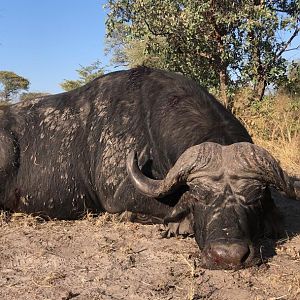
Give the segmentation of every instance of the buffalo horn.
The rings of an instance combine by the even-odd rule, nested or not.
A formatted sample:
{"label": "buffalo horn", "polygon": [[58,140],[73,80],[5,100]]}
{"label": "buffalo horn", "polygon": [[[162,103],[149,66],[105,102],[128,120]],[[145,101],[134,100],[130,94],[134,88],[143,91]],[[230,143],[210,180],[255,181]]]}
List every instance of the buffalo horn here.
{"label": "buffalo horn", "polygon": [[198,174],[208,169],[213,156],[215,157],[222,152],[221,146],[217,144],[208,142],[188,148],[179,158],[175,164],[166,175],[165,179],[161,180],[154,180],[144,175],[139,168],[138,163],[137,155],[134,151],[130,153],[127,158],[127,171],[132,183],[139,192],[149,197],[153,197],[158,198],[163,197],[172,192],[181,185],[186,183],[189,179],[188,176],[195,172]]}
{"label": "buffalo horn", "polygon": [[296,198],[300,199],[300,182],[288,176],[282,169],[279,164],[273,156],[269,152],[262,148],[256,145],[247,143],[235,143],[236,148],[235,150],[237,155],[244,161],[248,161],[248,166],[252,165],[251,166],[256,174],[258,179],[268,184],[273,185],[279,190],[283,191],[288,197],[292,198]]}

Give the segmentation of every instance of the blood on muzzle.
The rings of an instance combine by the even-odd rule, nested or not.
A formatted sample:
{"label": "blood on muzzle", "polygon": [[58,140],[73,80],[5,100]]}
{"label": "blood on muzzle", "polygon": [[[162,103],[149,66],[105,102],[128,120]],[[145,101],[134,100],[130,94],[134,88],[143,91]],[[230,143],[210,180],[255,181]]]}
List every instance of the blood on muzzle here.
{"label": "blood on muzzle", "polygon": [[231,268],[238,268],[244,266],[247,260],[251,255],[250,247],[246,243],[242,242],[236,242],[232,243],[215,241],[211,243],[204,251],[206,258],[206,265],[211,266],[218,265],[218,267]]}

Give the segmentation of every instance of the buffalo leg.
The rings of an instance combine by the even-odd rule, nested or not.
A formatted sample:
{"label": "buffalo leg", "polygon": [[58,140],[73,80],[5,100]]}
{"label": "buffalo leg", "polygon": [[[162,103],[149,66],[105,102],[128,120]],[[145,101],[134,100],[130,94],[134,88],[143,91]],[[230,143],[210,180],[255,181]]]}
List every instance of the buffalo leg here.
{"label": "buffalo leg", "polygon": [[135,190],[130,181],[128,176],[119,186],[116,190],[115,194],[107,199],[103,205],[106,211],[112,213],[121,213],[127,211],[133,212],[134,213],[143,214],[155,217],[162,218],[170,214],[173,209],[168,203],[161,202],[156,199],[147,197],[142,195]]}
{"label": "buffalo leg", "polygon": [[189,235],[193,233],[193,220],[192,213],[186,214],[180,219],[176,220],[176,222],[173,220],[168,221],[168,217],[174,212],[174,209],[177,205],[171,202],[172,197],[166,199],[162,201],[144,196],[137,192],[130,182],[129,178],[126,178],[118,188],[116,194],[111,199],[105,203],[105,211],[112,213],[121,213],[121,220],[136,222],[144,224],[159,224],[165,223],[167,226],[162,235],[163,237],[167,237],[181,235]]}

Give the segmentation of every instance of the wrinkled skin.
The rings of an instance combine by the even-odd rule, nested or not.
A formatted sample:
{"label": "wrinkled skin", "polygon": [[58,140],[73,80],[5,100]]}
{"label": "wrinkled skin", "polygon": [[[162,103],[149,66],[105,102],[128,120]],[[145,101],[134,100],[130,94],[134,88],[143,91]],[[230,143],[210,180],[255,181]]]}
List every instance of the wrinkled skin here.
{"label": "wrinkled skin", "polygon": [[[193,211],[195,223],[194,227],[196,240],[200,248],[203,249],[206,265],[211,268],[219,267],[228,268],[237,268],[246,265],[250,265],[256,262],[254,253],[257,248],[256,241],[261,238],[264,232],[264,215],[268,212],[261,202],[264,203],[268,193],[265,186],[259,182],[252,182],[249,180],[239,180],[231,179],[225,185],[221,185],[215,180],[207,181],[207,186],[213,187],[209,190],[201,188],[201,182],[193,182],[194,187],[192,189],[191,195],[195,200],[194,210]],[[268,201],[272,201],[269,196]]]}
{"label": "wrinkled skin", "polygon": [[268,188],[258,186],[256,191],[252,192],[246,189],[241,193],[236,193],[228,185],[224,190],[216,194],[212,192],[206,192],[196,187],[192,188],[189,196],[192,200],[190,211],[193,216],[193,226],[195,238],[198,245],[202,252],[202,260],[203,266],[212,269],[236,269],[256,264],[260,262],[260,256],[259,249],[261,239],[266,236],[273,238],[279,238],[282,234],[281,219],[272,199]]}
{"label": "wrinkled skin", "polygon": [[[257,250],[258,246],[256,242],[264,234],[264,215],[268,212],[259,199],[260,198],[253,198],[245,193],[238,193],[232,190],[230,186],[228,186],[217,194],[209,193],[203,193],[200,197],[201,189],[194,188],[191,194],[195,203],[192,209],[194,217],[194,227],[195,237],[200,249],[203,249],[203,258],[205,266],[211,268],[238,268],[257,263]],[[266,198],[266,192],[262,191],[260,196]]]}

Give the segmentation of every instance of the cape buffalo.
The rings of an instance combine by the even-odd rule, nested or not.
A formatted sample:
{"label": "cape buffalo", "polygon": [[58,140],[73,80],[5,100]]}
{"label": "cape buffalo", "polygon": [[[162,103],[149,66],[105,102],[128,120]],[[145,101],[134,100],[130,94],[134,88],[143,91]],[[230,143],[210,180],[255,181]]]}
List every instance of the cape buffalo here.
{"label": "cape buffalo", "polygon": [[289,178],[276,161],[267,151],[255,145],[243,125],[210,94],[195,82],[176,73],[139,67],[134,69],[107,74],[76,90],[16,104],[3,108],[0,112],[0,204],[3,209],[37,214],[62,219],[74,219],[81,216],[88,210],[96,213],[104,211],[115,213],[129,211],[160,219],[167,223],[189,220],[193,228],[196,241],[203,253],[206,266],[210,268],[238,268],[256,263],[257,239],[263,235],[267,223],[272,226],[275,207],[268,188],[271,184],[291,198],[299,197],[298,183]]}

